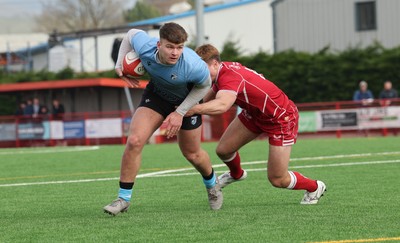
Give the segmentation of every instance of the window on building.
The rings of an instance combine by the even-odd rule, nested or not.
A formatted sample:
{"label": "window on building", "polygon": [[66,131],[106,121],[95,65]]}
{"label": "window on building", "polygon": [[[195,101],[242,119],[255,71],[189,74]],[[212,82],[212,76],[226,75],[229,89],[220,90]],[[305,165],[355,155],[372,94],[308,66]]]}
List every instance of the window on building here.
{"label": "window on building", "polygon": [[375,30],[377,29],[376,18],[376,6],[375,1],[371,1],[367,2],[360,2],[356,3],[356,30],[358,31]]}

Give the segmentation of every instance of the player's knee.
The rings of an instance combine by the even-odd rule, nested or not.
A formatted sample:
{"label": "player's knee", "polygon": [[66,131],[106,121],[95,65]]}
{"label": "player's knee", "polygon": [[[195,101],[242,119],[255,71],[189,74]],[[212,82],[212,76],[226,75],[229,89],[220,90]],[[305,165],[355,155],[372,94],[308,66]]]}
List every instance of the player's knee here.
{"label": "player's knee", "polygon": [[197,161],[197,160],[199,157],[199,153],[196,152],[182,151],[183,156],[189,161],[193,163],[193,162]]}
{"label": "player's knee", "polygon": [[129,150],[141,149],[144,145],[144,141],[140,138],[137,136],[132,135],[128,137],[126,145],[126,148]]}
{"label": "player's knee", "polygon": [[286,186],[284,184],[284,177],[278,177],[270,175],[268,175],[268,179],[269,181],[272,185],[273,186],[279,188],[285,188]]}
{"label": "player's knee", "polygon": [[230,152],[226,147],[222,145],[218,145],[216,149],[216,153],[219,158],[224,159],[225,159],[228,154],[230,154]]}

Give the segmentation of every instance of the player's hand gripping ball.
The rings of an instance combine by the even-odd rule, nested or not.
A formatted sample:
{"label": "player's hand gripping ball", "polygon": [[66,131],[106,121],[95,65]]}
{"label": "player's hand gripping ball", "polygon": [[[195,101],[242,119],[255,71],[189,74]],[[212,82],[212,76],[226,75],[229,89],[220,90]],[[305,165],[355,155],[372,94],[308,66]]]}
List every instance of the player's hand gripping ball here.
{"label": "player's hand gripping ball", "polygon": [[136,78],[140,77],[144,75],[146,71],[138,55],[135,51],[132,50],[126,54],[122,62],[122,73],[126,76],[134,78]]}

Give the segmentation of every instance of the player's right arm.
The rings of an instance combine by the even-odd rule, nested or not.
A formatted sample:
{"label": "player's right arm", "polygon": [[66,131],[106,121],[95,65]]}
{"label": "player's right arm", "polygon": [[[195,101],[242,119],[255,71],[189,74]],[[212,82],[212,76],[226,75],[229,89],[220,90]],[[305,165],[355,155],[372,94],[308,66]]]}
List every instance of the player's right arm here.
{"label": "player's right arm", "polygon": [[130,29],[124,37],[121,43],[118,54],[118,58],[117,61],[115,65],[115,69],[117,69],[117,68],[121,69],[122,65],[122,61],[126,54],[132,50],[134,50],[134,48],[132,44],[132,40],[135,35],[140,32],[144,32],[142,30],[136,29]]}
{"label": "player's right arm", "polygon": [[115,70],[117,75],[122,79],[131,87],[136,87],[139,85],[139,81],[136,79],[127,77],[123,75],[122,70],[122,61],[126,54],[132,50],[134,50],[132,43],[133,43],[132,38],[138,33],[144,31],[137,29],[130,29],[124,37],[122,41],[119,49],[118,56],[115,66]]}

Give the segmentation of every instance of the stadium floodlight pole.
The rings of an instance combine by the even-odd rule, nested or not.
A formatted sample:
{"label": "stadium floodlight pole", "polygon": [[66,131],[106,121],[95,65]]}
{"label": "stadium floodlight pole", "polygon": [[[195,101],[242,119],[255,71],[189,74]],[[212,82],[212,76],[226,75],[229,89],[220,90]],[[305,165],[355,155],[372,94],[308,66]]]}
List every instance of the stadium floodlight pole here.
{"label": "stadium floodlight pole", "polygon": [[204,44],[204,39],[205,41],[204,34],[204,0],[196,0],[196,33],[197,31],[196,40],[196,45],[197,47],[203,44]]}

